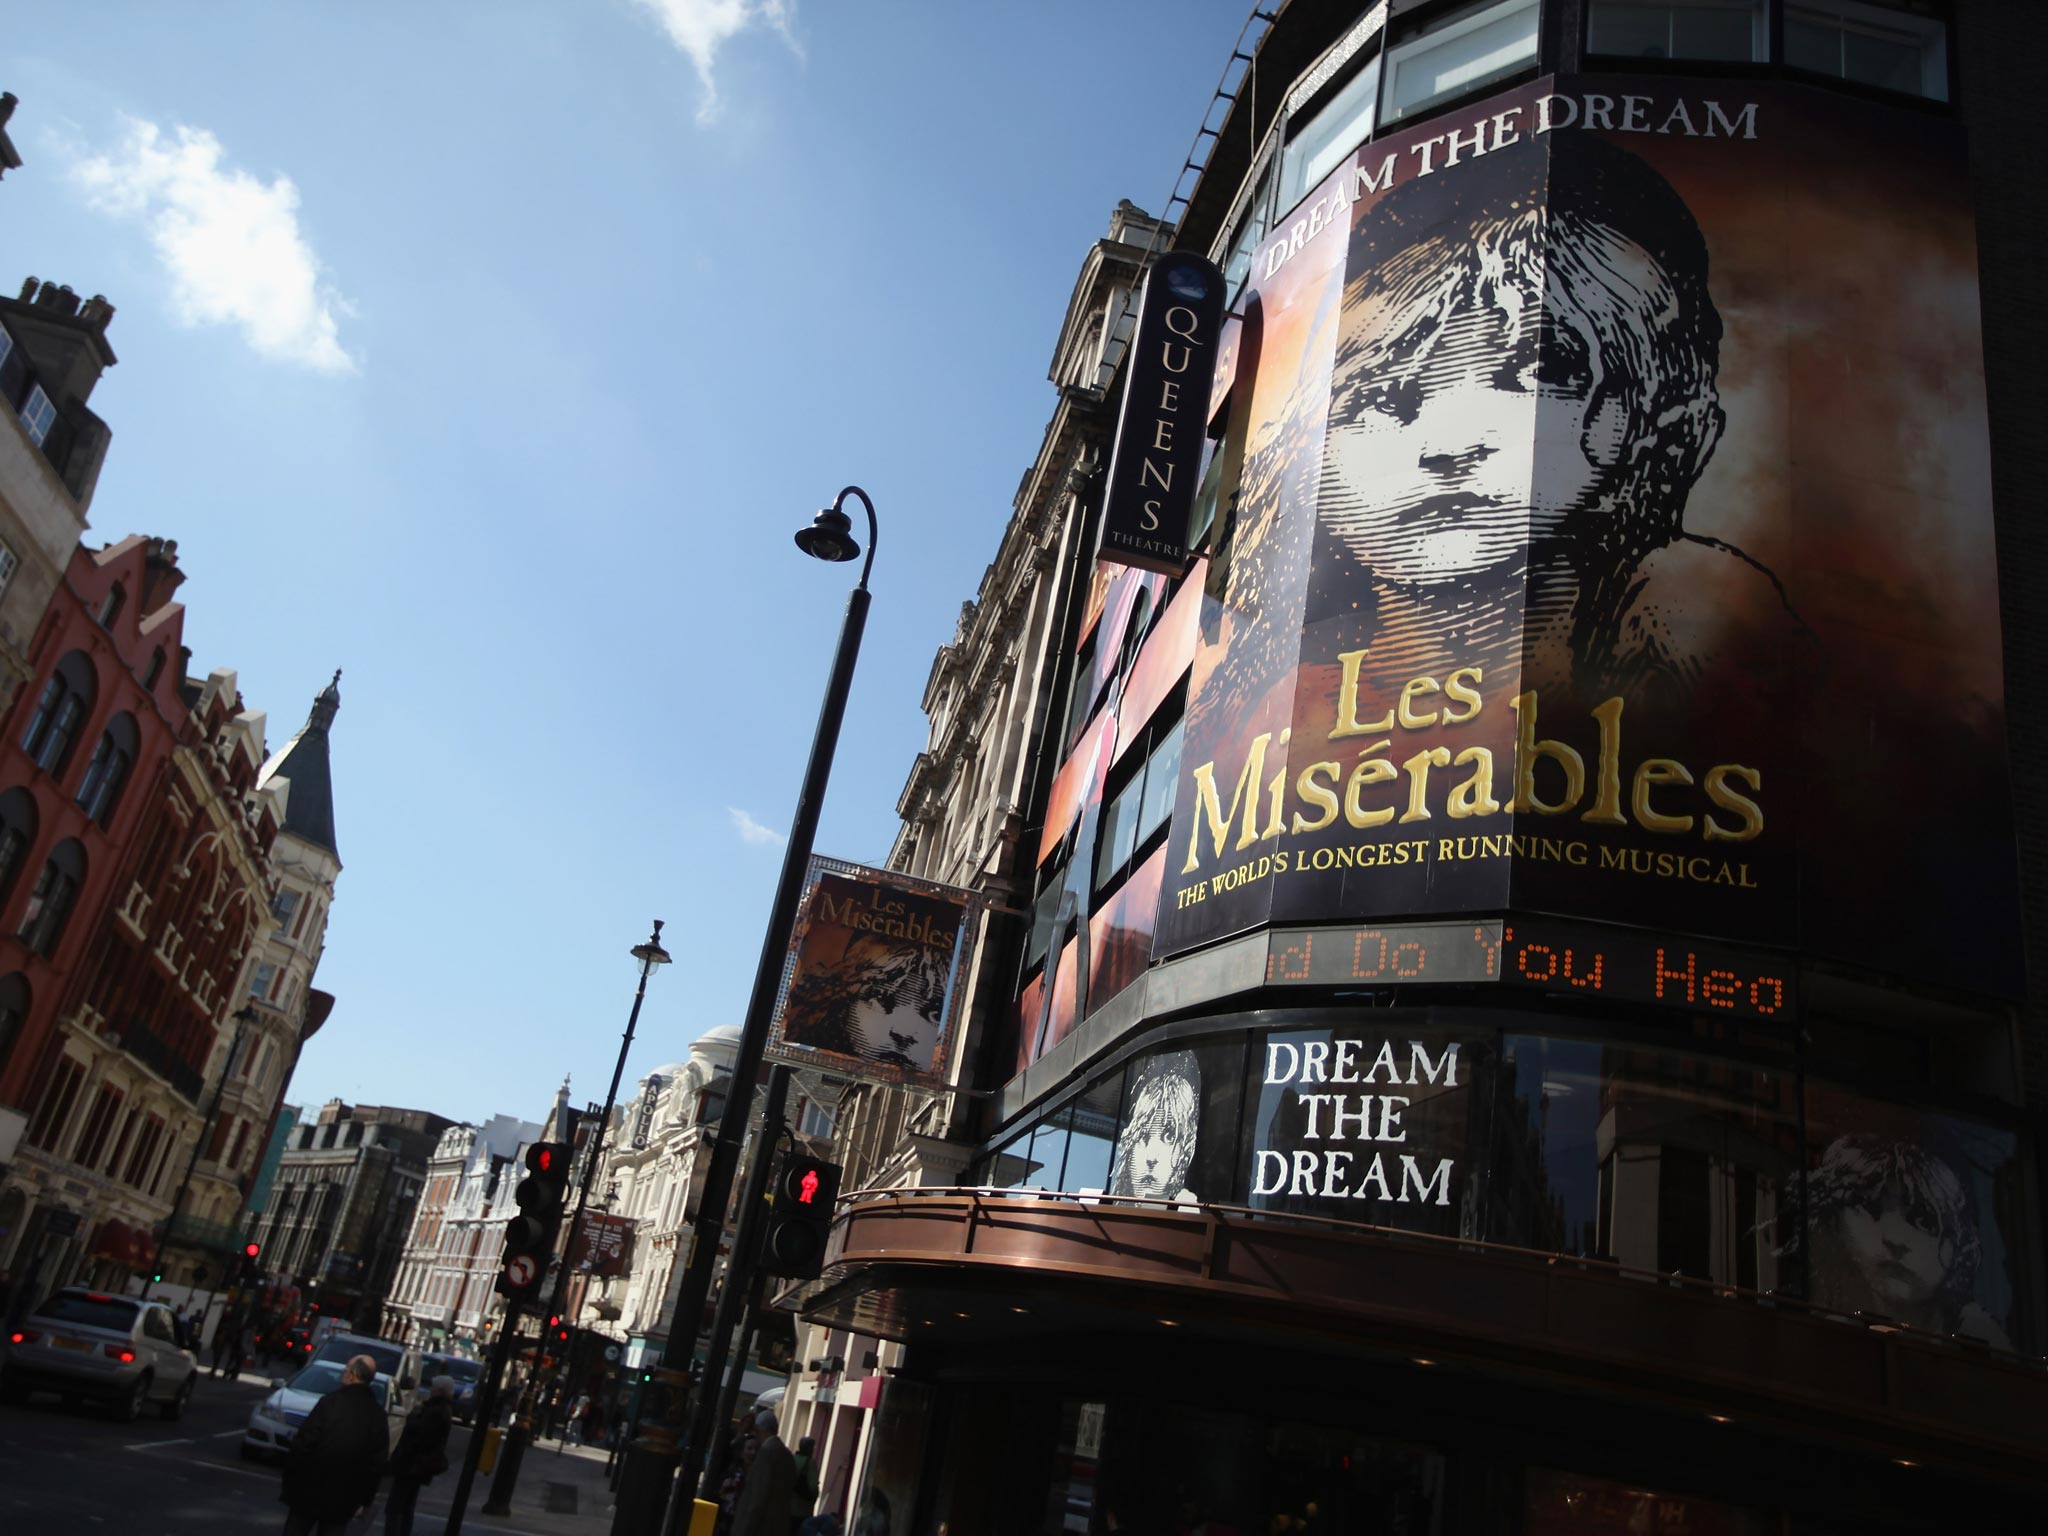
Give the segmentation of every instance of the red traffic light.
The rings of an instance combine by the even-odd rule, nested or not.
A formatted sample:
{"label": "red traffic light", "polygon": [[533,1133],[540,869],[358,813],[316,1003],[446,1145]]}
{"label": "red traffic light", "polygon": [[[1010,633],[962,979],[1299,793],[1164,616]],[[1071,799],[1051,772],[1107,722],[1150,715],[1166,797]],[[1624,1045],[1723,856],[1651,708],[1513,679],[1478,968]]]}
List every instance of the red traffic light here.
{"label": "red traffic light", "polygon": [[260,1252],[260,1244],[252,1241],[246,1244],[244,1251],[246,1257],[253,1259],[259,1256]]}
{"label": "red traffic light", "polygon": [[549,1147],[543,1146],[535,1149],[535,1155],[533,1159],[534,1171],[545,1172],[551,1171],[553,1156],[553,1150]]}
{"label": "red traffic light", "polygon": [[814,1168],[805,1171],[799,1183],[798,1202],[806,1204],[813,1204],[819,1184],[819,1176]]}

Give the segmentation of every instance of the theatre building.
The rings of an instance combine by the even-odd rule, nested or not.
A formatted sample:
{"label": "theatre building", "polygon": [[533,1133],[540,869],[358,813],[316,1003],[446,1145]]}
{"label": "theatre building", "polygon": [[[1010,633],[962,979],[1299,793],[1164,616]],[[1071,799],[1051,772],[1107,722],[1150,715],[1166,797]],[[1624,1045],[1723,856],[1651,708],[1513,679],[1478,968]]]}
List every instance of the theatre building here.
{"label": "theatre building", "polygon": [[1045,766],[1022,791],[1019,871],[967,1002],[965,1173],[849,1195],[806,1317],[831,1356],[879,1362],[858,1393],[868,1438],[848,1494],[908,1532],[1225,1531],[1576,1532],[1752,1533],[2048,1529],[2040,1128],[2048,1101],[2048,1016],[2028,967],[2048,934],[2040,485],[2039,131],[2015,66],[2048,44],[2041,8],[1806,0],[1504,0],[1340,6],[1294,1],[1248,21],[1168,215],[1171,250],[1210,261],[1224,288],[1212,336],[1187,298],[1156,357],[1142,324],[1100,413],[1111,461],[1192,434],[1199,452],[1145,462],[1151,502],[1121,505],[1113,466],[1096,517],[1108,546],[1143,526],[1145,565],[1079,564],[1035,720]]}

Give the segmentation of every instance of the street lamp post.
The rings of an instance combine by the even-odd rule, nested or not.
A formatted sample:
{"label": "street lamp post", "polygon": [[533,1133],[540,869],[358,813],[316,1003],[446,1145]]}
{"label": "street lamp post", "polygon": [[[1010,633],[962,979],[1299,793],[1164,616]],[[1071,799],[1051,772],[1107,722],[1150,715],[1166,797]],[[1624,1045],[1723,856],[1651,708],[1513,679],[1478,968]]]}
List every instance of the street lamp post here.
{"label": "street lamp post", "polygon": [[236,1031],[207,1110],[201,1121],[184,1174],[155,1250],[143,1294],[145,1300],[149,1298],[162,1272],[163,1257],[171,1239],[175,1225],[182,1213],[201,1152],[219,1109],[227,1080],[234,1071],[248,1026],[255,1017],[253,1004],[246,1004],[233,1015],[236,1022]]}
{"label": "street lamp post", "polygon": [[[639,979],[607,1095],[595,1127],[586,1144],[582,1174],[564,1248],[544,1317],[550,1319],[563,1314],[569,1274],[593,1179],[646,992],[649,976],[672,959],[660,943],[662,920],[655,920],[650,938],[630,951],[639,969]],[[516,1421],[498,1462],[482,1512],[487,1515],[507,1516],[529,1435],[524,1414]]]}
{"label": "street lamp post", "polygon": [[[879,537],[871,498],[857,486],[848,486],[794,538],[799,548],[815,558],[837,563],[861,557],[862,548],[842,507],[849,497],[857,499],[865,513],[869,538],[859,579],[849,598],[757,966],[724,1110],[713,1146],[693,1234],[690,1260],[669,1319],[660,1366],[671,1389],[687,1373],[712,1278],[759,1070],[797,912],[870,601],[868,582]],[[613,1536],[653,1536],[669,1503],[671,1457],[679,1461],[671,1508],[679,1512],[694,1500],[707,1451],[700,1434],[676,1444],[674,1423],[653,1426],[632,1448],[619,1493]],[[714,1327],[699,1391],[716,1395],[728,1337]],[[746,1287],[745,1256],[735,1248],[725,1285]]]}

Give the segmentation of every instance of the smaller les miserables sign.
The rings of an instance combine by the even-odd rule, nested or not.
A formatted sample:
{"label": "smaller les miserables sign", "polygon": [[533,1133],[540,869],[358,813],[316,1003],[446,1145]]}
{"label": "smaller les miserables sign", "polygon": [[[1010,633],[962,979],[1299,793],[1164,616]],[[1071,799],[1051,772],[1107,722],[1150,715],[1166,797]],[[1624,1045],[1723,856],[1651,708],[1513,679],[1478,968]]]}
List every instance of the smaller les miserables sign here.
{"label": "smaller les miserables sign", "polygon": [[1184,573],[1188,564],[1187,535],[1201,467],[1206,412],[1225,308],[1225,278],[1212,262],[1188,252],[1168,252],[1154,263],[1145,281],[1139,319],[1127,365],[1126,385],[1106,483],[1098,558],[1174,576]]}
{"label": "smaller les miserables sign", "polygon": [[957,973],[970,914],[985,904],[976,894],[814,855],[804,904],[785,965],[784,984],[766,1055],[772,1059],[816,1067],[835,1073],[929,1086],[943,1085],[957,1021]]}

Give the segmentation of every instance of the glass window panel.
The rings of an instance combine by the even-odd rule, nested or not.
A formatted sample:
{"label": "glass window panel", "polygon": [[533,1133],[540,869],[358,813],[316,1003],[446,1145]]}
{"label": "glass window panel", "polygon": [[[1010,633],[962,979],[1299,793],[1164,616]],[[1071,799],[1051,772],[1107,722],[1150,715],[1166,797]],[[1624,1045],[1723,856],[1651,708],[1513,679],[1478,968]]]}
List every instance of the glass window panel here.
{"label": "glass window panel", "polygon": [[1791,1078],[1708,1057],[1595,1042],[1510,1036],[1505,1039],[1492,1092],[1486,1235],[1493,1240],[1613,1260],[1625,1266],[1762,1290],[1780,1289],[1789,1273],[1784,1215],[1798,1168],[1798,1118]]}
{"label": "glass window panel", "polygon": [[1154,750],[1145,770],[1143,799],[1134,842],[1141,845],[1172,816],[1182,755],[1183,723],[1177,723]]}
{"label": "glass window panel", "polygon": [[1097,889],[1103,888],[1129,860],[1135,841],[1143,782],[1142,778],[1134,781],[1115,797],[1104,814],[1099,835],[1095,880]]}
{"label": "glass window panel", "polygon": [[1785,61],[1793,66],[1886,89],[1942,100],[1947,100],[1946,33],[1940,21],[1857,0],[1796,0],[1787,6],[1784,23]]}
{"label": "glass window panel", "polygon": [[1294,136],[1282,155],[1279,206],[1284,210],[1295,206],[1370,135],[1374,126],[1381,62],[1376,54],[1321,108],[1293,130]]}
{"label": "glass window panel", "polygon": [[1056,870],[1034,904],[1033,923],[1024,959],[1027,970],[1044,958],[1064,886],[1063,872]]}
{"label": "glass window panel", "polygon": [[1538,14],[1536,0],[1497,0],[1490,4],[1450,15],[1423,33],[1394,48],[1387,55],[1388,86],[1383,117],[1395,121],[1474,90],[1532,63],[1536,56]]}
{"label": "glass window panel", "polygon": [[1125,1076],[1121,1068],[1095,1084],[1068,1108],[1070,1135],[1061,1185],[1065,1190],[1087,1194],[1101,1194],[1109,1185]]}
{"label": "glass window panel", "polygon": [[1843,72],[1846,79],[1901,92],[1919,93],[1921,89],[1921,49],[1912,42],[1897,38],[1876,36],[1853,30],[1845,30],[1843,40]]}
{"label": "glass window panel", "polygon": [[1028,1129],[1015,1137],[991,1155],[990,1164],[983,1181],[988,1188],[1019,1188],[1028,1181],[1031,1162],[1030,1147],[1033,1131]]}
{"label": "glass window panel", "polygon": [[1689,59],[1746,62],[1762,58],[1762,0],[1594,0],[1588,19],[1588,49],[1592,53],[1623,57]]}
{"label": "glass window panel", "polygon": [[1053,1190],[1060,1189],[1069,1136],[1066,1115],[1063,1111],[1050,1120],[1041,1124],[1034,1133],[1029,1154],[1030,1164],[1023,1181],[1029,1187]]}
{"label": "glass window panel", "polygon": [[1841,69],[1839,25],[1831,26],[1813,17],[1793,12],[1787,14],[1784,23],[1785,62],[1797,67],[1823,73],[1838,75]]}
{"label": "glass window panel", "polygon": [[1252,196],[1248,199],[1239,229],[1229,248],[1229,254],[1224,264],[1226,291],[1234,299],[1249,273],[1253,256],[1267,229],[1268,203],[1271,191],[1271,180],[1263,175]]}

